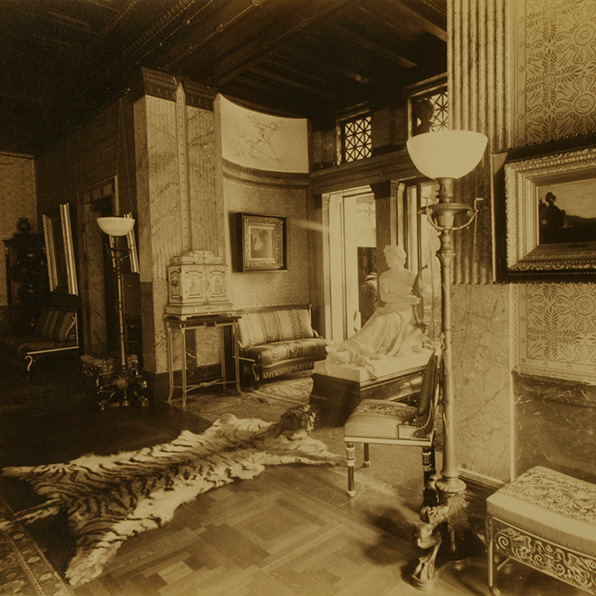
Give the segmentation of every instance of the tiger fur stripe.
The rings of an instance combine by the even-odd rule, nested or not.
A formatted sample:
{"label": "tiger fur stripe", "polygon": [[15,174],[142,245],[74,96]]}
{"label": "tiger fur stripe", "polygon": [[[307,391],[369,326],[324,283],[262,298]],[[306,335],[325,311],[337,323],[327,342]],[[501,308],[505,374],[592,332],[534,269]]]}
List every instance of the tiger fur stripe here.
{"label": "tiger fur stripe", "polygon": [[343,462],[343,457],[329,452],[323,443],[311,437],[304,428],[296,430],[300,426],[312,427],[309,416],[303,412],[280,418],[280,423],[271,423],[256,419],[238,419],[230,414],[221,417],[201,435],[185,430],[173,441],[147,448],[104,456],[86,455],[66,463],[24,467],[10,467],[2,469],[2,475],[27,481],[46,501],[40,505],[14,514],[12,520],[0,520],[0,528],[15,523],[27,523],[65,511],[68,518],[69,528],[77,540],[75,554],[66,571],[66,577],[71,585],[78,586],[100,575],[104,567],[128,537],[160,526],[170,520],[178,506],[211,489],[242,479],[254,478],[268,466],[298,463],[313,465],[335,465]]}

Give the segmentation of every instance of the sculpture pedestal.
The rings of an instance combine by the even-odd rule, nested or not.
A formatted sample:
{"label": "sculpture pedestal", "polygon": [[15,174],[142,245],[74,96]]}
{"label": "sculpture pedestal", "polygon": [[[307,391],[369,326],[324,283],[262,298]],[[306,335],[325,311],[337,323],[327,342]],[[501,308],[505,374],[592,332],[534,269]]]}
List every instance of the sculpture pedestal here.
{"label": "sculpture pedestal", "polygon": [[371,379],[360,367],[329,365],[322,361],[315,363],[313,378],[313,387],[310,397],[310,404],[319,408],[322,422],[332,425],[342,426],[362,399],[397,399],[410,395],[418,390],[422,382],[422,376],[430,355],[430,351],[425,351],[413,358],[404,359],[400,367],[391,374]]}

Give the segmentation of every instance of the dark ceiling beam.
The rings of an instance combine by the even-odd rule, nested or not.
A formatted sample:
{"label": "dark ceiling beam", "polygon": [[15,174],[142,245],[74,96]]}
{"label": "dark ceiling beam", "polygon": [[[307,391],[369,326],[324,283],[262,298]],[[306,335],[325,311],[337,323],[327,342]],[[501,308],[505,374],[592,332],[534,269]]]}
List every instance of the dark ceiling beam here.
{"label": "dark ceiling beam", "polygon": [[118,9],[114,7],[113,3],[109,0],[104,1],[98,0],[79,0],[79,3],[85,4],[109,11],[110,12],[117,12]]}
{"label": "dark ceiling beam", "polygon": [[278,52],[275,57],[269,58],[267,62],[279,63],[287,68],[293,67],[296,72],[313,78],[317,72],[319,80],[324,81],[328,88],[337,87],[341,82],[342,77],[364,85],[371,81],[355,68],[347,68],[342,65],[345,58],[345,52],[333,49],[318,36],[311,34],[306,41],[302,40],[301,44],[293,46],[292,53],[288,50]]}
{"label": "dark ceiling beam", "polygon": [[[420,23],[424,30],[446,43],[447,41],[447,33],[446,10],[438,3],[431,0],[400,0],[399,4],[403,11]],[[379,4],[393,10],[395,6],[395,0],[377,0]],[[386,25],[392,27],[398,34],[400,31],[399,24],[386,23]],[[366,8],[361,7],[361,10],[376,14],[374,8],[370,6]]]}
{"label": "dark ceiling beam", "polygon": [[377,55],[382,57],[391,62],[405,68],[412,68],[418,66],[417,62],[402,55],[392,52],[380,44],[369,39],[360,33],[353,30],[342,25],[337,24],[325,25],[331,32],[335,32],[340,39],[343,38],[346,43],[355,43],[362,48],[373,52]]}
{"label": "dark ceiling beam", "polygon": [[251,69],[251,73],[260,74],[264,79],[277,82],[285,85],[325,99],[331,99],[334,97],[332,93],[319,87],[302,83],[295,77],[298,75],[288,76],[284,76],[262,67],[255,67]]}
{"label": "dark ceiling beam", "polygon": [[[354,82],[362,84],[360,88],[372,81],[373,73],[379,73],[382,66],[376,56],[372,59],[368,56],[358,56],[354,51],[346,52],[346,43],[330,46],[323,30],[319,32],[313,32],[300,45],[301,58],[308,60],[309,70],[317,68],[331,72],[339,72]],[[403,74],[408,70],[391,64],[391,68],[384,67],[384,72],[394,80],[403,80]]]}
{"label": "dark ceiling beam", "polygon": [[71,30],[80,31],[93,34],[92,28],[89,22],[60,13],[48,10],[43,17],[53,23],[56,23]]}
{"label": "dark ceiling beam", "polygon": [[312,7],[307,6],[304,2],[301,8],[302,12],[301,18],[297,20],[295,25],[288,28],[287,15],[283,15],[277,25],[266,30],[262,36],[257,36],[251,43],[220,60],[218,68],[217,84],[222,84],[263,60],[267,56],[274,53],[282,45],[286,45],[306,34],[310,29],[329,16],[354,6],[354,0],[329,0],[325,2],[315,1]]}
{"label": "dark ceiling beam", "polygon": [[16,94],[8,93],[4,91],[0,90],[0,103],[4,100],[11,102],[13,102],[18,105],[23,104],[32,104],[41,106],[44,103],[40,97],[34,97],[30,94],[26,95],[22,94]]}

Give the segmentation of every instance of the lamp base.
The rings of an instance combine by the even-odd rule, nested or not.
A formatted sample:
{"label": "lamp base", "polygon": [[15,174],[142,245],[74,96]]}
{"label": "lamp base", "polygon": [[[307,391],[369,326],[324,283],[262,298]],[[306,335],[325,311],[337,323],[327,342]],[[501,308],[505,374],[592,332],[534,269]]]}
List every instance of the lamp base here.
{"label": "lamp base", "polygon": [[130,405],[131,398],[137,399],[142,407],[148,406],[148,398],[142,393],[147,388],[147,384],[138,371],[138,358],[134,354],[126,356],[127,365],[123,367],[120,363],[117,355],[97,355],[89,354],[81,356],[81,360],[84,374],[94,383],[99,400],[99,406],[103,411],[109,404],[126,406]]}
{"label": "lamp base", "polygon": [[[429,591],[433,589],[440,575],[440,571],[447,569],[464,569],[467,565],[463,544],[463,536],[469,525],[466,510],[468,505],[465,494],[466,484],[459,478],[440,478],[435,477],[430,479],[425,488],[425,503],[437,503],[424,506],[421,511],[421,521],[415,526],[414,535],[416,543],[424,552],[419,558],[416,566],[411,576],[411,582],[413,586],[422,591]],[[437,563],[440,549],[444,552],[444,561],[439,567]],[[434,498],[428,495],[434,491]]]}
{"label": "lamp base", "polygon": [[114,373],[111,376],[109,383],[101,387],[100,394],[104,394],[104,398],[100,399],[99,406],[103,410],[112,402],[121,406],[125,407],[130,405],[130,399],[136,399],[142,407],[148,407],[148,398],[142,393],[147,387],[147,383],[135,369],[123,369]]}

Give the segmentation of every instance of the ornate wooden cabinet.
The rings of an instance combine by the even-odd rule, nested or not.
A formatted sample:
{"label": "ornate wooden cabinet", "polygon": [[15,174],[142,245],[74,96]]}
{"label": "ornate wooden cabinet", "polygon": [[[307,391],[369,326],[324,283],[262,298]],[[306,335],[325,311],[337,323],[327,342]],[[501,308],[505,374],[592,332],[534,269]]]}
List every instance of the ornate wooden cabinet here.
{"label": "ornate wooden cabinet", "polygon": [[48,279],[43,235],[29,232],[30,226],[28,221],[23,218],[19,220],[18,231],[12,238],[4,240],[6,261],[7,296],[10,321],[10,326],[13,331],[26,331],[28,327],[33,325],[43,305],[47,303],[48,297]]}

